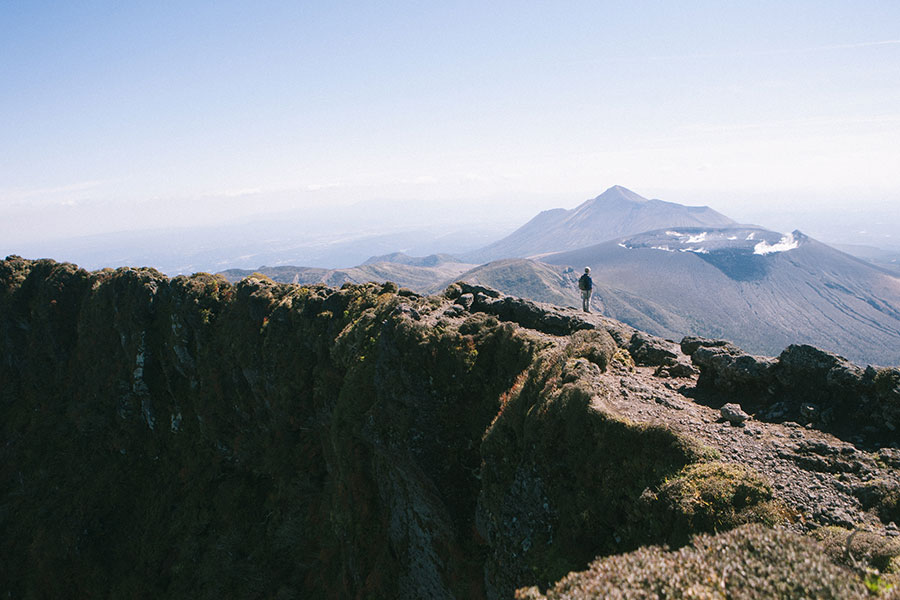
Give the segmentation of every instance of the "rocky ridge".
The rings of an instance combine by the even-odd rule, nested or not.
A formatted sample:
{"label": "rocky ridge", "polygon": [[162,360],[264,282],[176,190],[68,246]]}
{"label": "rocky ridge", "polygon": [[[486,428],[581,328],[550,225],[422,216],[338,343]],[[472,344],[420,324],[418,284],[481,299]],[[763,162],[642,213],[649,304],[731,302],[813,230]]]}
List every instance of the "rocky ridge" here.
{"label": "rocky ridge", "polygon": [[[729,462],[748,465],[771,480],[780,495],[798,512],[791,527],[809,530],[824,524],[848,527],[865,526],[893,535],[900,518],[900,507],[893,505],[883,511],[886,523],[867,510],[872,508],[872,481],[885,490],[883,497],[900,490],[900,445],[894,433],[900,424],[900,368],[861,368],[835,355],[807,346],[791,346],[778,358],[751,356],[727,341],[685,338],[680,345],[636,331],[613,320],[563,309],[550,310],[538,304],[463,284],[462,288],[479,294],[472,307],[508,319],[518,318],[539,330],[560,332],[604,327],[635,362],[613,362],[608,372],[585,375],[593,389],[606,391],[592,400],[595,405],[612,405],[616,411],[636,422],[664,425],[702,441]],[[754,416],[737,426],[722,413],[730,401],[753,411]],[[816,406],[803,400],[817,398]]]}
{"label": "rocky ridge", "polygon": [[[517,587],[527,597],[566,589],[588,591],[611,559],[632,566],[637,559],[678,568],[658,544],[702,554],[709,545],[776,539],[795,553],[762,579],[769,584],[797,576],[824,548],[823,579],[838,596],[800,589],[819,597],[860,597],[892,582],[900,553],[900,456],[895,439],[900,370],[862,368],[810,347],[790,347],[778,358],[752,357],[726,342],[687,338],[678,345],[602,317],[505,296],[489,288],[455,283],[441,296],[425,297],[391,285],[285,286],[252,276],[235,285],[206,274],[169,279],[147,268],[86,272],[71,265],[9,257],[0,263],[0,409],[3,426],[0,527],[4,529],[0,578],[9,597],[47,594],[215,597],[226,591],[243,596],[510,597]],[[751,417],[737,426],[721,415],[726,404],[737,404]],[[685,567],[682,574],[696,593],[706,585]],[[748,555],[736,550],[728,558],[740,567]],[[756,597],[791,597],[763,591]]]}

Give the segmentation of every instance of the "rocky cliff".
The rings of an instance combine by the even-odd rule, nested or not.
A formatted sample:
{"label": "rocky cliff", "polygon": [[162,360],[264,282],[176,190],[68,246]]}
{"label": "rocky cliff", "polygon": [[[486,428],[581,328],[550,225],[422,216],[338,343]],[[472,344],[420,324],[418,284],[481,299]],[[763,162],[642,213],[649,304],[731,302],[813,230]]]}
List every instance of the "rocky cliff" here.
{"label": "rocky cliff", "polygon": [[[511,298],[477,286],[453,285],[441,296],[426,297],[389,285],[290,286],[251,276],[234,285],[208,273],[170,279],[151,269],[81,270],[73,265],[9,257],[0,263],[0,545],[0,586],[7,597],[475,598],[554,597],[671,597],[740,597],[734,590],[756,590],[755,597],[863,597],[871,589],[888,590],[897,569],[900,452],[895,449],[900,373],[896,369],[862,370],[813,349],[790,350],[776,360],[748,357],[723,341],[688,340],[680,347],[606,319]],[[722,404],[737,402],[754,416],[737,427],[719,417]]]}

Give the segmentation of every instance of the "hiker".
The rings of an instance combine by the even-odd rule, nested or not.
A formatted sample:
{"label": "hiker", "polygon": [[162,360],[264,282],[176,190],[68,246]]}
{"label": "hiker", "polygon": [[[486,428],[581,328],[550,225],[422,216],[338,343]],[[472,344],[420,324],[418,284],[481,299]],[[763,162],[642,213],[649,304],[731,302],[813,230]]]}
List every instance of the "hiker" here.
{"label": "hiker", "polygon": [[590,267],[585,267],[583,275],[578,279],[578,285],[581,292],[583,303],[583,312],[590,312],[590,301],[592,293],[593,283],[592,279],[590,276]]}

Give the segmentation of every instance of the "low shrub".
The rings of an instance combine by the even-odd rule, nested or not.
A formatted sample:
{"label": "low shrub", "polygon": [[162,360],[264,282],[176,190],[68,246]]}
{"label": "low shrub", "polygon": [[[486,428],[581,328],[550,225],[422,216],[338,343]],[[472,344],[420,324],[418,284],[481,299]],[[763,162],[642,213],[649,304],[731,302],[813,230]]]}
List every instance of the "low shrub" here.
{"label": "low shrub", "polygon": [[806,598],[851,600],[869,597],[867,585],[851,570],[832,561],[815,541],[798,534],[754,524],[743,526],[730,532],[713,536],[706,534],[695,537],[692,544],[672,553],[654,545],[631,552],[597,560],[584,572],[569,574],[544,594],[534,587],[518,590],[515,597],[521,600],[574,600],[603,598],[613,600],[688,599],[765,600]]}
{"label": "low shrub", "polygon": [[786,521],[788,514],[786,508],[774,499],[770,485],[757,473],[740,465],[721,462],[708,462],[688,465],[674,478],[664,483],[656,494],[646,492],[643,501],[650,504],[650,510],[659,526],[669,530],[660,532],[661,538],[676,546],[685,544],[692,535],[700,532],[713,533],[729,530],[743,524],[756,522],[771,525]]}

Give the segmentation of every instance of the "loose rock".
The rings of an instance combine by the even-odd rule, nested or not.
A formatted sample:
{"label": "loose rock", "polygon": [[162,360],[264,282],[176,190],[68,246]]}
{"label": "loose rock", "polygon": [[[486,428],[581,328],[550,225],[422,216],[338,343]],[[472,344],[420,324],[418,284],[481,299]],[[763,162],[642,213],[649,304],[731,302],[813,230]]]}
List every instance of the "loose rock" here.
{"label": "loose rock", "polygon": [[741,425],[751,416],[741,409],[740,405],[732,403],[730,403],[721,407],[720,411],[722,418],[734,425]]}

